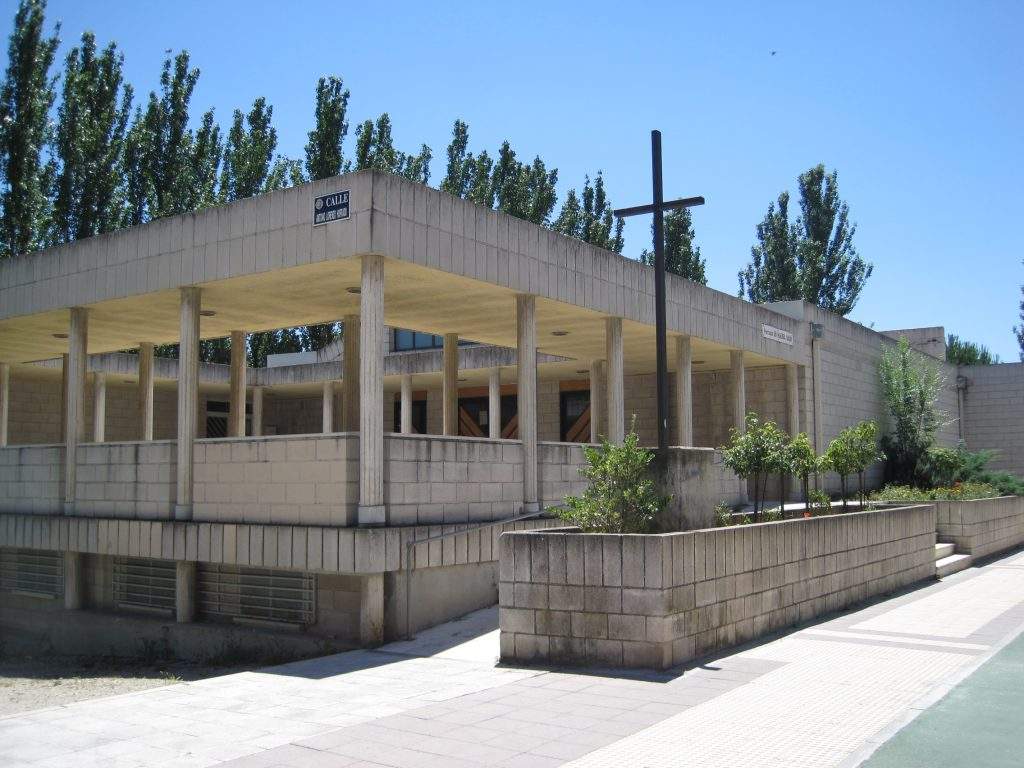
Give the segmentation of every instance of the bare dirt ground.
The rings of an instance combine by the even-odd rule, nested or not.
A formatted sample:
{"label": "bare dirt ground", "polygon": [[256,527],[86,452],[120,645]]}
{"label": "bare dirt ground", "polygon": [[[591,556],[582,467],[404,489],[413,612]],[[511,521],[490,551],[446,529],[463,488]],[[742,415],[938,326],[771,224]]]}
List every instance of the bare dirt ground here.
{"label": "bare dirt ground", "polygon": [[57,706],[83,700],[109,696],[240,671],[237,667],[218,667],[172,662],[152,664],[122,660],[56,656],[43,658],[20,656],[6,656],[0,659],[0,717],[21,712]]}

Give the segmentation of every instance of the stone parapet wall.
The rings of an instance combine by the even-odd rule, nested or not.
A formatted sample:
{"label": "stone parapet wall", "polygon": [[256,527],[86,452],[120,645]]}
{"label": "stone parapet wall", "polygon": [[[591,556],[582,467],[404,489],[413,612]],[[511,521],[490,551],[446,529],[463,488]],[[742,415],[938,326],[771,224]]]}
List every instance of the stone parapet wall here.
{"label": "stone parapet wall", "polygon": [[74,515],[151,519],[166,519],[172,516],[176,494],[176,443],[172,441],[88,444],[79,446]]}
{"label": "stone parapet wall", "polygon": [[538,446],[538,492],[540,500],[546,507],[562,506],[566,496],[580,494],[586,489],[589,483],[579,472],[588,463],[583,449],[585,444],[540,442]]}
{"label": "stone parapet wall", "polygon": [[963,399],[963,437],[971,451],[993,450],[995,454],[989,464],[990,468],[1024,476],[1024,363],[1006,363],[998,365],[978,366],[963,366],[959,370],[967,385]]}
{"label": "stone parapet wall", "polygon": [[57,445],[37,445],[0,448],[0,512],[48,515],[61,513],[62,490],[61,485],[64,447]]}
{"label": "stone parapet wall", "polygon": [[407,543],[443,534],[458,534],[413,546],[411,550],[413,569],[429,568],[496,561],[500,533],[558,526],[561,522],[546,517],[468,530],[471,525],[413,526],[366,529],[333,527],[160,521],[9,514],[0,514],[0,547],[215,563],[243,566],[288,569],[322,573],[369,574],[403,570],[409,563],[406,558]]}
{"label": "stone parapet wall", "polygon": [[658,535],[603,535],[562,532],[513,533],[501,536],[499,598],[502,660],[519,662],[551,662],[598,666],[666,668],[903,587],[934,576],[935,508],[929,505],[745,526]]}
{"label": "stone parapet wall", "polygon": [[980,558],[1024,544],[1024,497],[1009,496],[999,498],[959,501],[935,501],[938,541],[953,543],[957,552]]}

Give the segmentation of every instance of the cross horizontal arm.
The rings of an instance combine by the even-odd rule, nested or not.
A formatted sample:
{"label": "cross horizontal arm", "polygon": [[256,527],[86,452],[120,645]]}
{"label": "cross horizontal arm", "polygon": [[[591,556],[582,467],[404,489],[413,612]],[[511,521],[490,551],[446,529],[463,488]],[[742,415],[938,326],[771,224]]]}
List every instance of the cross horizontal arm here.
{"label": "cross horizontal arm", "polygon": [[[702,196],[679,199],[662,203],[661,208],[663,211],[702,205],[706,202]],[[655,206],[652,204],[644,205],[614,210],[613,215],[617,217],[627,217],[637,215],[655,213]]]}

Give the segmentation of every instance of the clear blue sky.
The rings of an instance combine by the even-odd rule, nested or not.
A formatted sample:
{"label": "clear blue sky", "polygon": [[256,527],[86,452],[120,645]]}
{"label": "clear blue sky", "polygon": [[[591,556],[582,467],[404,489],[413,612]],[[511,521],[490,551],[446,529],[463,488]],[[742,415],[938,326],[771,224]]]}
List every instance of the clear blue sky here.
{"label": "clear blue sky", "polygon": [[[839,170],[840,189],[858,226],[856,245],[876,270],[851,317],[879,329],[941,324],[1012,361],[1019,356],[1011,328],[1018,320],[1022,264],[1024,44],[1024,2],[819,3],[667,3],[659,5],[589,2],[573,7],[560,3],[319,3],[50,0],[49,19],[63,23],[64,50],[86,28],[121,45],[128,77],[142,97],[156,86],[165,49],[187,48],[203,73],[193,101],[196,114],[213,105],[222,124],[261,94],[272,104],[282,153],[300,157],[311,120],[315,78],[339,73],[351,90],[350,123],[389,111],[398,147],[411,150],[426,142],[435,152],[432,182],[439,183],[452,122],[457,117],[469,123],[471,150],[494,149],[507,137],[522,157],[538,154],[559,170],[560,193],[602,168],[615,206],[649,200],[649,129],[659,127],[664,134],[666,195],[707,197],[693,219],[713,287],[733,293],[765,209],[782,189],[794,190],[797,173],[820,161]],[[635,257],[649,240],[649,222],[637,220],[627,226],[626,254]],[[16,3],[2,0],[5,35]]]}

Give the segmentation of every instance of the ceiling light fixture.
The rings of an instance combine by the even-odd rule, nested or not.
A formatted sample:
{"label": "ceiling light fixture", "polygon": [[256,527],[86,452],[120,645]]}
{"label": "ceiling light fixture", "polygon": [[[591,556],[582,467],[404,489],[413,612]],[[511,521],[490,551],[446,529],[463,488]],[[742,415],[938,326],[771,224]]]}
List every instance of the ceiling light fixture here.
{"label": "ceiling light fixture", "polygon": [[589,370],[587,369],[580,369],[575,372],[578,374],[589,374]]}
{"label": "ceiling light fixture", "polygon": [[565,330],[556,330],[551,332],[551,336],[562,337],[569,335],[569,332]]}
{"label": "ceiling light fixture", "polygon": [[703,364],[707,361],[701,360],[694,360],[693,363],[695,365]]}
{"label": "ceiling light fixture", "polygon": [[212,317],[216,316],[217,312],[216,311],[207,309],[208,310],[200,310],[200,316],[205,317]]}
{"label": "ceiling light fixture", "polygon": [[57,339],[68,339],[68,336],[69,337],[67,333],[56,333],[52,334],[52,336]]}
{"label": "ceiling light fixture", "polygon": [[350,286],[345,289],[347,293],[357,295],[361,294],[361,288],[357,286]]}

